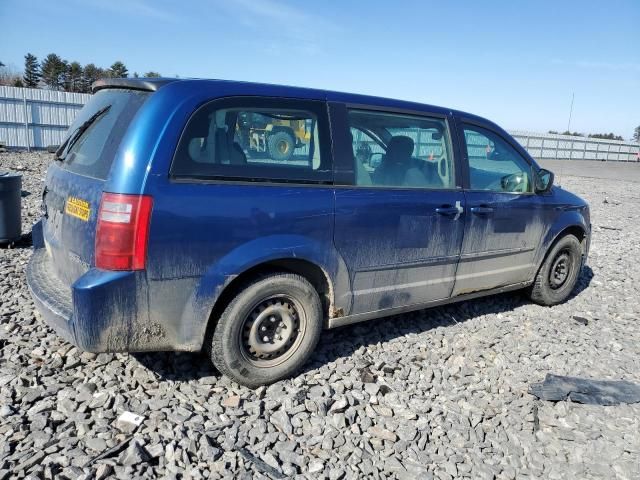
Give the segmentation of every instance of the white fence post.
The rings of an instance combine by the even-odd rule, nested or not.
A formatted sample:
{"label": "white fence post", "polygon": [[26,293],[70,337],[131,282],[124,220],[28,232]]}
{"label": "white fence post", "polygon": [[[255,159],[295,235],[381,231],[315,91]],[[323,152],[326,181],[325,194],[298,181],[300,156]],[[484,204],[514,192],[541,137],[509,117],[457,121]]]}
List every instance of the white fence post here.
{"label": "white fence post", "polygon": [[23,89],[23,113],[24,117],[25,137],[26,146],[29,153],[30,151],[30,135],[29,128],[28,111],[26,95],[26,90]]}

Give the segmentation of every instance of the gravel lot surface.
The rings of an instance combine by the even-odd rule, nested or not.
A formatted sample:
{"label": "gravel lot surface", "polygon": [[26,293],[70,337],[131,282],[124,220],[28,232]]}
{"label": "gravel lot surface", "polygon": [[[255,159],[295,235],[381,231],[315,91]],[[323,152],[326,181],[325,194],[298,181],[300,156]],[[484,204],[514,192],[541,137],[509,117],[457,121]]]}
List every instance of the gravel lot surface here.
{"label": "gravel lot surface", "polygon": [[[202,355],[165,353],[138,355],[85,354],[58,339],[35,312],[25,281],[25,268],[31,252],[26,242],[0,253],[0,478],[276,478],[280,475],[330,479],[373,478],[498,478],[640,478],[640,404],[604,407],[539,401],[526,392],[530,383],[544,380],[545,373],[640,381],[640,263],[640,183],[626,180],[627,175],[605,180],[574,176],[585,170],[577,161],[562,170],[562,184],[591,202],[594,231],[589,267],[584,270],[575,296],[564,304],[550,309],[530,304],[516,293],[403,315],[326,332],[311,362],[300,376],[252,392],[218,375]],[[40,195],[48,154],[0,153],[0,168],[24,172],[23,229],[27,232],[39,214]],[[125,410],[143,417],[140,426],[117,420]],[[586,318],[586,325],[572,316]]]}

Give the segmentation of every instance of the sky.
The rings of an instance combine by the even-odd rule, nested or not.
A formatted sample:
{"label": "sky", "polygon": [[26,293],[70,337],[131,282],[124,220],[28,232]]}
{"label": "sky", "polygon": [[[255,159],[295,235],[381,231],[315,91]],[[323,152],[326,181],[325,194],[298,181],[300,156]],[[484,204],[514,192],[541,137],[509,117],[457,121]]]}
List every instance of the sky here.
{"label": "sky", "polygon": [[130,72],[158,71],[165,76],[212,78],[267,82],[376,95],[448,107],[482,115],[511,130],[567,130],[572,95],[575,95],[570,130],[585,133],[613,132],[628,139],[640,122],[640,0],[538,0],[534,1],[492,0],[422,1],[342,0],[309,1],[265,0],[0,0],[0,61],[19,71],[23,68],[25,53],[33,53],[40,59],[53,52],[68,60],[108,67],[116,60],[124,62]]}

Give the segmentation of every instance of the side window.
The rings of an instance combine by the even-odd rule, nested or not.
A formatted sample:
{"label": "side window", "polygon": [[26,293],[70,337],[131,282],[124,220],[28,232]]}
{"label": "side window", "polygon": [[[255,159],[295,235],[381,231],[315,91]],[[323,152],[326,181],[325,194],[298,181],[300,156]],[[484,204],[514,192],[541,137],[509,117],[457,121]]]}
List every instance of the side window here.
{"label": "side window", "polygon": [[464,125],[464,133],[469,161],[470,181],[470,189],[475,190],[485,190],[499,192],[524,193],[532,192],[531,165],[510,145],[499,136],[488,130],[473,126]]}
{"label": "side window", "polygon": [[453,161],[447,124],[443,119],[421,116],[404,115],[358,110],[350,110],[348,114],[352,143],[357,186],[371,186],[434,189],[454,188]]}
{"label": "side window", "polygon": [[300,181],[305,182],[330,181],[332,177],[329,156],[325,151],[326,133],[319,130],[323,112],[321,104],[306,108],[292,100],[257,99],[253,101],[214,101],[200,108],[190,119],[181,137],[172,166],[171,174],[176,177],[235,179],[258,181]]}

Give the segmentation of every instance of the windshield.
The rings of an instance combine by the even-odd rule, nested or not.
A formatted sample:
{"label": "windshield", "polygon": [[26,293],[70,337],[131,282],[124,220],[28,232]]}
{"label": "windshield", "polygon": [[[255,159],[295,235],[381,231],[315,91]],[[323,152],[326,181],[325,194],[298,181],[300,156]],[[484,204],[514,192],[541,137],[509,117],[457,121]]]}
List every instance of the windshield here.
{"label": "windshield", "polygon": [[115,89],[98,91],[85,106],[69,129],[68,136],[59,152],[62,158],[62,164],[64,169],[83,175],[101,179],[106,179],[118,147],[131,121],[148,96],[149,92]]}

